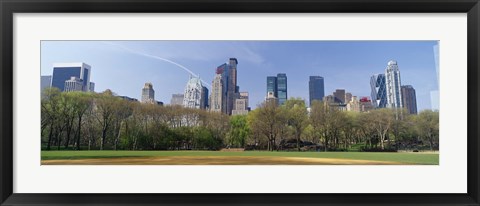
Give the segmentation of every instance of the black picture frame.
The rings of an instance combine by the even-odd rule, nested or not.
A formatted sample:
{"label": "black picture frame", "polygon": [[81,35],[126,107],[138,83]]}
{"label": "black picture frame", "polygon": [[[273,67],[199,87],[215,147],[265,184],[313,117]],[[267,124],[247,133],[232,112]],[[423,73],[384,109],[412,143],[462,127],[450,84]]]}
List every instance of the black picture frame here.
{"label": "black picture frame", "polygon": [[[0,56],[1,68],[0,79],[0,162],[0,205],[7,205],[230,205],[390,205],[480,205],[479,180],[479,127],[478,123],[479,113],[479,57],[480,38],[479,33],[480,7],[479,0],[334,0],[189,0],[78,0],[0,0],[1,19]],[[13,129],[13,109],[16,105],[13,101],[13,17],[14,13],[118,13],[150,13],[154,12],[181,13],[193,12],[197,13],[210,12],[217,13],[221,12],[250,13],[262,12],[273,13],[305,13],[309,12],[362,13],[467,13],[468,37],[468,173],[468,188],[466,194],[25,194],[13,193]]]}

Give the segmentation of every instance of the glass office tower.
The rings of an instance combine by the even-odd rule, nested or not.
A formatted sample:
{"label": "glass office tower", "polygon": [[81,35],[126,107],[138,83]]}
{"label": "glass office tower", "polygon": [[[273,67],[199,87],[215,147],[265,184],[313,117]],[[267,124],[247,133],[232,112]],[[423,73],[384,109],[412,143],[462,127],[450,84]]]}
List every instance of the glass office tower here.
{"label": "glass office tower", "polygon": [[314,100],[322,101],[324,96],[324,78],[320,76],[310,76],[309,83],[309,102],[310,106]]}
{"label": "glass office tower", "polygon": [[277,75],[277,91],[278,95],[279,105],[283,105],[286,100],[288,99],[287,88],[287,77],[285,73],[280,73],[278,74]]}
{"label": "glass office tower", "polygon": [[57,63],[53,65],[53,71],[51,87],[55,87],[60,89],[60,91],[65,91],[65,81],[70,80],[73,76],[83,81],[83,85],[82,91],[90,91],[90,75],[91,67],[84,63]]}

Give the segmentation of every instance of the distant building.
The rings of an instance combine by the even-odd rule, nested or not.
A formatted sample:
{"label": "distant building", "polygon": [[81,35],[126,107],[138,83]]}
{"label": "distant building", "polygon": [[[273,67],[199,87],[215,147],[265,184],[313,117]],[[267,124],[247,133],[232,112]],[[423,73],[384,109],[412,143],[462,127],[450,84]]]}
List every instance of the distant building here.
{"label": "distant building", "polygon": [[360,112],[367,112],[373,109],[374,108],[372,104],[370,99],[367,97],[362,97],[359,99],[358,100],[357,96],[352,96],[351,100],[347,105],[347,111]]}
{"label": "distant building", "polygon": [[272,94],[274,97],[278,99],[278,104],[281,105],[288,99],[287,88],[288,90],[287,83],[287,77],[285,73],[280,73],[276,75],[278,76],[268,76],[267,78],[267,96],[269,95],[268,94]]}
{"label": "distant building", "polygon": [[387,104],[386,84],[385,75],[383,74],[377,74],[372,76],[370,80],[371,90],[371,95],[372,103],[375,108],[385,108]]}
{"label": "distant building", "polygon": [[204,88],[199,77],[190,77],[190,78],[185,88],[184,95],[183,106],[187,108],[191,108],[204,109],[204,96],[202,92],[204,91],[203,88]]}
{"label": "distant building", "polygon": [[402,102],[401,85],[400,72],[396,61],[390,60],[392,61],[389,61],[387,66],[385,70],[386,84],[387,103],[387,107],[392,108],[401,108],[403,107]]}
{"label": "distant building", "polygon": [[219,68],[217,68],[217,73],[214,78],[212,82],[212,89],[210,97],[210,111],[212,111],[226,113],[226,107],[224,111],[223,107],[223,104],[225,100],[226,95],[223,95],[224,87],[223,88],[222,75],[223,71],[219,70]]}
{"label": "distant building", "polygon": [[274,103],[278,105],[279,104],[278,99],[275,95],[273,91],[269,91],[271,92],[268,92],[265,100],[267,102],[276,102]]}
{"label": "distant building", "polygon": [[236,99],[235,106],[234,110],[232,110],[232,115],[244,115],[248,113],[250,109],[249,106],[248,101],[249,97],[248,92],[241,92],[239,93],[239,97],[240,98]]}
{"label": "distant building", "polygon": [[51,86],[60,89],[60,91],[65,91],[65,82],[69,80],[73,77],[75,77],[82,80],[82,91],[90,91],[90,81],[91,67],[84,63],[55,63],[53,66],[53,73],[52,77]]}
{"label": "distant building", "polygon": [[332,95],[326,95],[328,96],[324,96],[323,101],[323,102],[328,103],[334,103],[335,101],[335,97]]}
{"label": "distant building", "polygon": [[138,99],[129,97],[127,96],[117,96],[120,98],[124,100],[134,102],[138,102]]}
{"label": "distant building", "polygon": [[145,83],[144,87],[142,89],[142,93],[141,102],[144,103],[156,103],[155,100],[155,91],[154,91],[152,83]]}
{"label": "distant building", "polygon": [[231,115],[235,105],[235,101],[238,97],[239,93],[239,87],[237,84],[237,70],[238,60],[235,58],[230,58],[228,62],[221,65],[216,68],[216,74],[212,83],[212,90],[208,106],[211,111],[221,112],[226,114]]}
{"label": "distant building", "polygon": [[374,107],[371,100],[367,97],[363,97],[361,98],[360,98],[359,102],[359,106],[360,112],[366,112],[370,111],[374,109]]}
{"label": "distant building", "polygon": [[235,58],[230,58],[229,61],[228,65],[228,69],[227,88],[227,114],[231,115],[235,103],[235,99],[236,99],[238,95],[238,91],[239,87],[237,85],[237,70],[238,60]]}
{"label": "distant building", "polygon": [[357,100],[357,96],[353,96],[349,99],[351,100],[347,103],[347,111],[360,112],[360,103],[358,99]]}
{"label": "distant building", "polygon": [[279,105],[283,105],[286,100],[288,99],[287,88],[287,77],[285,73],[280,73],[278,74],[277,75],[277,90],[278,96],[277,96],[279,103]]}
{"label": "distant building", "polygon": [[51,86],[52,76],[50,75],[46,76],[41,76],[41,91],[45,90],[46,88],[50,88]]}
{"label": "distant building", "polygon": [[347,103],[351,101],[352,99],[352,94],[347,92],[346,94],[345,92],[345,103]]}
{"label": "distant building", "polygon": [[90,82],[89,91],[91,92],[95,92],[95,83],[94,82]]}
{"label": "distant building", "polygon": [[202,87],[202,96],[201,109],[205,109],[209,108],[209,91],[207,87],[203,86]]}
{"label": "distant building", "polygon": [[403,85],[405,86],[401,86],[402,99],[403,103],[403,107],[407,109],[410,114],[417,114],[417,109],[416,96],[415,89],[410,85]]}
{"label": "distant building", "polygon": [[69,79],[71,80],[66,80],[64,84],[64,92],[82,91],[83,91],[84,85],[82,80],[76,77],[73,76]]}
{"label": "distant building", "polygon": [[270,91],[274,96],[274,97],[278,97],[277,84],[277,77],[275,76],[267,76],[267,95]]}
{"label": "distant building", "polygon": [[180,105],[184,106],[183,105],[184,94],[172,94],[172,96],[170,104],[173,105]]}
{"label": "distant building", "polygon": [[335,102],[335,103],[339,103],[344,104],[345,102],[345,90],[343,89],[336,89],[336,90],[333,94]]}
{"label": "distant building", "polygon": [[324,91],[324,78],[320,76],[310,76],[309,83],[309,103],[311,107],[313,101],[315,100],[322,101],[325,94]]}

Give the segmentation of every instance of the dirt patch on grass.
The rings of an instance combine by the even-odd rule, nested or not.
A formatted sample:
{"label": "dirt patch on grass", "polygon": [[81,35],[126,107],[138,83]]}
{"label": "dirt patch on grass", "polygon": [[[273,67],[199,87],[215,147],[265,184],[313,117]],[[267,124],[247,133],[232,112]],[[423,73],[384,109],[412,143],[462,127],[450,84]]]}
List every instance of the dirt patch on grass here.
{"label": "dirt patch on grass", "polygon": [[42,165],[388,165],[403,164],[398,162],[382,161],[360,160],[325,158],[314,158],[292,157],[255,157],[233,156],[225,156],[221,157],[215,156],[205,156],[201,157],[191,156],[168,156],[164,157],[141,157],[109,158],[88,159],[62,160],[41,160]]}

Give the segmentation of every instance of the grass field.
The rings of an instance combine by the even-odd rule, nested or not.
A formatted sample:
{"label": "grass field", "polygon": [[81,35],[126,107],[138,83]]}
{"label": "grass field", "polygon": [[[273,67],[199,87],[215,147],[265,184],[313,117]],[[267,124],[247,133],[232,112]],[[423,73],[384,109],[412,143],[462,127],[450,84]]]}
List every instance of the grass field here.
{"label": "grass field", "polygon": [[256,151],[232,152],[208,151],[42,151],[41,156],[42,160],[42,164],[54,164],[67,165],[71,164],[98,165],[104,164],[111,165],[141,165],[145,164],[164,165],[248,165],[275,165],[280,164],[287,165],[292,164],[301,165],[305,164],[312,165],[332,164],[375,165],[379,164],[412,165],[439,165],[439,153],[407,153],[403,152],[395,153],[363,152],[278,152]]}

